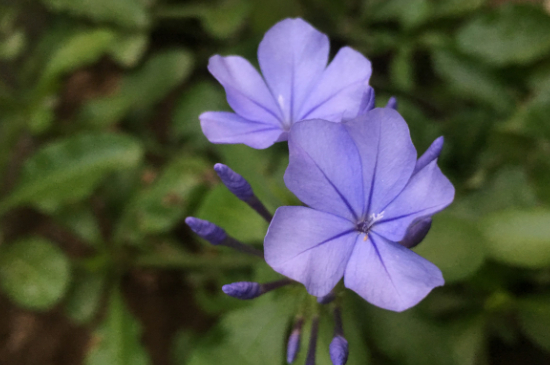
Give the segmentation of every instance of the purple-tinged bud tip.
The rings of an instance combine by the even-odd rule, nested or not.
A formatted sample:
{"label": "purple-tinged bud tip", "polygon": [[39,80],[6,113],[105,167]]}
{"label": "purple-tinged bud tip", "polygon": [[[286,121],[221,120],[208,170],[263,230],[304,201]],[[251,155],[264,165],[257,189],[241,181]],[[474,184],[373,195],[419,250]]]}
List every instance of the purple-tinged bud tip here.
{"label": "purple-tinged bud tip", "polygon": [[287,345],[287,364],[291,364],[296,360],[300,347],[301,336],[301,332],[298,330],[293,330],[290,336],[289,337]]}
{"label": "purple-tinged bud tip", "polygon": [[404,238],[400,243],[403,247],[412,248],[418,245],[426,236],[431,228],[432,220],[430,217],[427,217],[412,223],[408,228]]}
{"label": "purple-tinged bud tip", "polygon": [[445,137],[441,136],[437,138],[417,161],[413,174],[415,174],[426,166],[434,160],[438,158],[442,150],[444,143],[444,138]]}
{"label": "purple-tinged bud tip", "polygon": [[219,245],[225,240],[227,236],[225,231],[220,227],[208,221],[200,219],[193,217],[187,217],[185,220],[186,224],[198,235],[209,242],[213,245]]}
{"label": "purple-tinged bud tip", "polygon": [[240,200],[247,201],[254,196],[253,191],[249,183],[239,174],[235,172],[227,166],[220,163],[214,164],[214,169],[225,186]]}
{"label": "purple-tinged bud tip", "polygon": [[346,339],[340,335],[336,335],[333,339],[330,344],[329,349],[330,357],[333,365],[345,365],[347,361],[349,352],[348,349],[348,343]]}
{"label": "purple-tinged bud tip", "polygon": [[392,96],[388,101],[386,105],[386,108],[391,108],[395,110],[397,110],[398,106],[398,103],[396,98]]}
{"label": "purple-tinged bud tip", "polygon": [[222,289],[223,292],[228,295],[235,298],[245,300],[253,299],[264,293],[263,292],[260,284],[255,282],[237,282],[229,284],[223,286]]}

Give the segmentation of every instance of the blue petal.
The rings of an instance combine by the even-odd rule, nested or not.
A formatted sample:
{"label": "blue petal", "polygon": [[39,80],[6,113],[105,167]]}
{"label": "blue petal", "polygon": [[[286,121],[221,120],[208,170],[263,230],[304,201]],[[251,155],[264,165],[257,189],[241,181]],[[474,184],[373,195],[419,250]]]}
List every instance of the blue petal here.
{"label": "blue petal", "polygon": [[310,120],[297,123],[292,127],[289,139],[289,164],[284,177],[285,184],[301,201],[313,208],[337,215],[350,220],[356,221],[364,209],[364,199],[361,175],[361,160],[353,141],[342,124],[321,120]]}
{"label": "blue petal", "polygon": [[435,265],[408,249],[394,242],[389,241],[371,232],[368,240],[364,242],[361,236],[357,238],[357,242],[347,265],[344,276],[344,283],[346,287],[354,291],[370,303],[382,308],[399,312],[407,309],[415,305],[420,301],[435,287],[443,285],[444,281],[441,272]]}
{"label": "blue petal", "polygon": [[404,237],[407,230],[411,223],[420,218],[431,216],[447,207],[453,200],[454,196],[454,187],[450,182],[443,174],[437,165],[437,160],[434,160],[413,176],[408,184],[395,200],[390,203],[384,210],[384,218],[372,228],[379,234],[393,241],[400,241]]}
{"label": "blue petal", "polygon": [[366,209],[363,213],[363,217],[382,213],[384,207],[398,195],[408,182],[413,171],[416,161],[416,151],[411,140],[407,124],[397,111],[389,108],[377,108],[351,121],[343,123],[357,148],[361,157],[361,164],[362,174],[354,177],[355,181],[362,178],[364,189],[364,204]]}
{"label": "blue petal", "polygon": [[308,292],[315,296],[326,296],[338,282],[343,274],[357,236],[352,223],[344,219],[305,207],[281,207],[276,211],[264,241],[264,251],[266,262],[276,271],[305,285]]}
{"label": "blue petal", "polygon": [[277,126],[281,126],[282,115],[268,88],[261,76],[257,71],[248,61],[241,57],[235,56],[222,57],[216,54],[209,59],[208,70],[225,88],[227,100],[229,104],[235,112],[245,119],[252,120]]}
{"label": "blue petal", "polygon": [[306,22],[299,19],[286,19],[273,26],[265,35],[259,46],[258,53],[259,64],[267,84],[282,111],[283,117],[288,128],[293,121],[298,121],[300,107],[315,85],[327,65],[329,49],[329,41],[327,36],[321,33]]}
{"label": "blue petal", "polygon": [[199,116],[202,130],[209,141],[213,143],[243,143],[253,148],[260,149],[266,148],[277,142],[284,133],[279,127],[268,124],[252,121],[243,118],[236,114],[228,112],[205,112]]}
{"label": "blue petal", "polygon": [[337,54],[333,60],[326,69],[302,106],[298,119],[323,119],[335,122],[340,122],[344,118],[352,118],[358,115],[363,99],[364,95],[370,88],[368,84],[372,69],[370,61],[358,52],[348,47],[344,47]]}

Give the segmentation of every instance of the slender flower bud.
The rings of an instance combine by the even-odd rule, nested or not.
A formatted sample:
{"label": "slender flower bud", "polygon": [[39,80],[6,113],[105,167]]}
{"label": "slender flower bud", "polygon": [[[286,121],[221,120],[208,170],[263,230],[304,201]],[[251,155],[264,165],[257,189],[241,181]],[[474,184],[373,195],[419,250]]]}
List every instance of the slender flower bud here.
{"label": "slender flower bud", "polygon": [[220,245],[232,248],[242,252],[254,255],[262,258],[264,257],[262,251],[243,243],[227,235],[225,231],[220,227],[208,221],[192,217],[187,217],[185,220],[186,224],[198,235],[209,242],[213,245]]}
{"label": "slender flower bud", "polygon": [[227,237],[226,232],[220,227],[208,221],[200,219],[193,217],[187,217],[185,220],[186,224],[198,235],[209,242],[213,245],[217,245],[222,244]]}
{"label": "slender flower bud", "polygon": [[272,215],[255,195],[250,184],[242,176],[223,164],[218,163],[214,165],[214,169],[226,187],[239,199],[245,202],[269,223],[272,221]]}
{"label": "slender flower bud", "polygon": [[235,298],[244,300],[253,299],[261,295],[273,290],[292,283],[292,280],[284,278],[280,280],[262,284],[255,282],[237,282],[225,285],[222,287],[222,291],[226,294],[230,296]]}
{"label": "slender flower bud", "polygon": [[331,360],[334,365],[345,365],[347,361],[349,352],[348,349],[348,342],[344,337],[340,335],[336,335],[331,342],[329,346],[329,351]]}
{"label": "slender flower bud", "polygon": [[388,101],[386,105],[386,108],[391,108],[395,110],[397,110],[398,106],[398,103],[396,98],[392,96]]}
{"label": "slender flower bud", "polygon": [[419,159],[418,159],[413,172],[413,176],[415,174],[435,159],[438,158],[442,150],[444,143],[444,137],[440,136],[435,140]]}
{"label": "slender flower bud", "polygon": [[315,365],[317,340],[318,334],[319,317],[314,317],[312,320],[312,324],[310,336],[309,346],[307,355],[305,365]]}
{"label": "slender flower bud", "polygon": [[214,169],[225,186],[238,198],[246,202],[254,196],[254,194],[251,185],[239,174],[235,172],[227,166],[220,163],[214,164]]}
{"label": "slender flower bud", "polygon": [[406,232],[405,237],[399,243],[403,246],[408,248],[412,248],[419,244],[427,235],[431,227],[432,221],[431,217],[427,217],[412,223],[408,228]]}
{"label": "slender flower bud", "polygon": [[300,349],[301,333],[304,321],[303,317],[298,317],[293,327],[293,329],[289,337],[287,345],[287,363],[290,364],[295,361]]}
{"label": "slender flower bud", "polygon": [[261,285],[256,282],[235,282],[235,283],[224,285],[221,290],[226,294],[232,297],[239,299],[246,300],[253,299],[263,294],[261,289]]}

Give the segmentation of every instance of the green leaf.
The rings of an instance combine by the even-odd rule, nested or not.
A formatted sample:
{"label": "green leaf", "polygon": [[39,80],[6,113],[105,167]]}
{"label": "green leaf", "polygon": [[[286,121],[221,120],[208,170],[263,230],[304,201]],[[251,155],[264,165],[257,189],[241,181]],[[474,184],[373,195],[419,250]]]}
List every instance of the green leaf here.
{"label": "green leaf", "polygon": [[380,350],[399,364],[408,365],[456,365],[452,352],[450,337],[445,328],[422,316],[414,309],[399,313],[389,311],[373,307],[368,307],[369,320],[366,327]]}
{"label": "green leaf", "polygon": [[172,50],[157,54],[150,58],[140,69],[124,78],[117,94],[93,100],[82,109],[80,117],[83,121],[92,125],[105,126],[121,120],[131,109],[139,111],[154,105],[160,101],[169,92],[189,76],[193,68],[193,56],[190,52],[183,50]]}
{"label": "green leaf", "polygon": [[96,0],[92,1],[86,0],[41,0],[45,5],[53,11],[66,12],[78,16],[82,16],[98,22],[109,22],[123,27],[134,28],[142,28],[147,26],[150,21],[148,13],[144,1],[136,0]]}
{"label": "green leaf", "polygon": [[550,123],[548,123],[548,116],[550,113],[550,85],[545,86],[547,87],[541,89],[533,95],[516,111],[510,120],[506,122],[506,124],[502,126],[502,130],[524,134],[531,137],[538,138],[543,137],[550,140]]}
{"label": "green leaf", "polygon": [[249,2],[241,0],[225,0],[216,6],[210,6],[203,12],[202,22],[207,31],[214,36],[220,38],[226,38],[230,37],[243,26],[250,9]]}
{"label": "green leaf", "polygon": [[239,240],[250,242],[251,241],[262,242],[267,230],[267,223],[251,208],[245,203],[237,198],[221,183],[206,195],[201,206],[195,215],[199,218],[205,219],[214,223],[225,229],[228,234]]}
{"label": "green leaf", "polygon": [[431,230],[425,240],[413,250],[430,261],[440,268],[446,281],[450,282],[462,280],[468,277],[477,271],[483,263],[485,257],[483,241],[483,236],[475,224],[463,219],[454,217],[447,213],[442,213],[433,217],[433,222]]}
{"label": "green leaf", "polygon": [[59,48],[52,54],[42,76],[44,83],[52,80],[64,73],[68,73],[78,68],[92,63],[98,60],[100,56],[106,52],[111,46],[115,38],[115,34],[111,31],[107,29],[95,29],[87,31],[82,31],[74,34],[64,42],[60,44]]}
{"label": "green leaf", "polygon": [[451,88],[453,88],[463,97],[474,102],[482,102],[494,107],[497,111],[508,112],[514,104],[514,101],[507,91],[506,87],[499,78],[488,69],[484,67],[480,64],[453,52],[444,50],[435,50],[432,56],[434,64],[435,70],[439,76],[449,83]]}
{"label": "green leaf", "polygon": [[373,3],[369,16],[376,20],[385,20],[394,19],[399,20],[402,25],[406,28],[414,28],[420,26],[429,19],[433,12],[433,3],[427,0],[380,0]]}
{"label": "green leaf", "polygon": [[127,308],[120,291],[114,290],[110,298],[106,317],[92,336],[94,340],[85,360],[85,365],[145,365],[150,363],[148,356],[145,351],[140,342],[141,330],[140,325]]}
{"label": "green leaf", "polygon": [[149,41],[147,33],[133,33],[131,34],[126,34],[118,36],[115,42],[113,42],[110,52],[111,56],[120,64],[126,67],[135,67],[141,59],[147,48]]}
{"label": "green leaf", "polygon": [[550,50],[550,17],[542,8],[529,5],[510,4],[506,6],[498,7],[490,13],[480,15],[464,26],[457,34],[457,45],[463,52],[468,53],[494,65],[503,66],[514,64],[528,64],[546,55]]}
{"label": "green leaf", "polygon": [[128,136],[102,133],[104,134],[83,134],[57,141],[41,149],[25,162],[18,185],[10,196],[0,205],[0,211],[4,211],[15,205],[25,203],[36,203],[44,209],[52,209],[64,201],[80,199],[89,194],[107,173],[116,170],[125,169],[134,166],[140,161],[143,152],[139,143]]}
{"label": "green leaf", "polygon": [[105,273],[99,272],[91,272],[81,269],[75,273],[73,282],[65,303],[65,311],[70,318],[77,323],[81,324],[86,323],[93,319],[99,308],[106,280]]}
{"label": "green leaf", "polygon": [[285,357],[286,338],[291,319],[296,310],[295,297],[292,292],[282,296],[280,292],[267,294],[253,301],[251,305],[231,312],[223,318],[220,324],[214,328],[206,338],[201,339],[190,356],[188,364],[193,365],[221,364],[228,365],[250,365],[260,363],[266,365],[277,365],[282,364]]}
{"label": "green leaf", "polygon": [[391,68],[391,80],[393,84],[402,90],[409,91],[414,87],[415,83],[414,76],[413,62],[414,48],[408,45],[399,46],[397,53],[393,59],[390,66]]}
{"label": "green leaf", "polygon": [[550,338],[548,330],[550,327],[550,296],[546,295],[540,295],[518,299],[519,321],[523,332],[538,345],[550,352]]}
{"label": "green leaf", "polygon": [[0,282],[5,292],[18,304],[24,307],[35,310],[47,310],[56,304],[63,296],[67,290],[70,279],[70,264],[64,253],[50,242],[41,238],[33,237],[18,241],[4,247],[0,256]]}
{"label": "green leaf", "polygon": [[184,157],[172,162],[152,186],[141,191],[134,197],[125,210],[117,235],[119,239],[123,238],[135,241],[141,235],[162,232],[169,229],[177,222],[182,219],[190,204],[196,197],[197,190],[204,186],[206,180],[205,173],[211,171],[211,166],[203,160],[188,157]]}
{"label": "green leaf", "polygon": [[534,209],[532,210],[509,210],[493,213],[482,219],[480,223],[480,227],[486,237],[488,253],[495,260],[515,266],[534,268],[545,267],[550,265],[550,211],[542,209]]}

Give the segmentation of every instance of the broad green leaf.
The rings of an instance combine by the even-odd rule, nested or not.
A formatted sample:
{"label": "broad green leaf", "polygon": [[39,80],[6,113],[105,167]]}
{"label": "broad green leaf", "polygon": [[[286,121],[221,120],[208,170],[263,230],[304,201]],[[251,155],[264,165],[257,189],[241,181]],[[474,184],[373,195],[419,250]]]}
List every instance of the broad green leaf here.
{"label": "broad green leaf", "polygon": [[409,91],[415,86],[414,73],[414,65],[413,61],[414,51],[413,47],[407,45],[403,45],[398,49],[397,53],[392,60],[390,67],[391,67],[391,79],[393,84],[402,90]]}
{"label": "broad green leaf", "polygon": [[24,32],[19,30],[13,32],[5,39],[0,42],[0,60],[12,60],[19,56],[20,53],[24,50],[27,40]]}
{"label": "broad green leaf", "polygon": [[189,76],[193,68],[193,57],[190,52],[183,50],[174,50],[158,53],[153,56],[138,70],[124,78],[118,92],[114,95],[93,100],[84,107],[80,116],[83,121],[93,125],[105,126],[121,120],[130,110],[141,110],[152,106],[159,102],[169,92]]}
{"label": "broad green leaf", "polygon": [[296,298],[291,293],[281,293],[277,292],[265,295],[253,301],[251,305],[231,312],[224,317],[219,325],[210,332],[209,336],[200,340],[195,346],[187,364],[192,365],[207,365],[211,364],[238,365],[260,364],[267,365],[278,365],[283,363],[285,356],[286,340],[287,332],[296,309]]}
{"label": "broad green leaf", "polygon": [[0,282],[4,290],[18,305],[35,310],[47,310],[56,304],[63,296],[67,290],[70,279],[70,265],[68,259],[60,249],[47,240],[36,237],[24,239],[3,247],[0,257]]}
{"label": "broad green leaf", "polygon": [[123,27],[134,28],[144,28],[150,23],[149,15],[143,1],[137,0],[96,0],[92,1],[86,0],[41,0],[45,5],[52,10],[62,12],[66,12],[73,15],[85,17],[98,22],[109,22]]}
{"label": "broad green leaf", "polygon": [[250,241],[263,242],[267,229],[267,223],[251,208],[245,203],[236,198],[223,184],[220,184],[208,193],[204,199],[202,204],[196,214],[198,218],[205,219],[214,223],[225,229],[228,234],[239,240],[250,242]]}
{"label": "broad green leaf", "polygon": [[550,140],[550,124],[548,121],[548,116],[550,113],[550,84],[543,88],[542,88],[521,106],[514,114],[510,120],[501,128],[504,130],[524,134],[536,138],[543,137]]}
{"label": "broad green leaf", "polygon": [[433,217],[433,222],[431,230],[423,242],[413,250],[430,261],[440,268],[446,281],[450,282],[462,280],[476,272],[483,263],[485,257],[483,240],[483,236],[476,225],[466,220],[454,217],[447,213],[442,213]]}
{"label": "broad green leaf", "polygon": [[550,338],[548,329],[550,328],[550,296],[546,295],[539,295],[519,299],[518,301],[519,319],[521,327],[524,333],[538,345],[550,352]]}
{"label": "broad green leaf", "polygon": [[187,139],[187,142],[194,146],[203,147],[211,145],[203,134],[200,126],[199,115],[206,111],[222,111],[228,108],[223,89],[221,86],[205,81],[204,81],[193,86],[183,93],[177,104],[174,114],[172,126],[173,134],[174,138],[179,138],[183,137]]}
{"label": "broad green leaf", "polygon": [[472,318],[463,318],[457,319],[447,325],[447,329],[451,337],[452,354],[458,365],[475,365],[480,364],[480,360],[485,358],[485,345],[484,320],[480,317],[476,317]]}
{"label": "broad green leaf", "polygon": [[135,240],[141,235],[162,232],[169,229],[178,221],[182,219],[185,212],[189,210],[189,205],[195,200],[198,190],[203,187],[206,179],[205,173],[211,171],[210,165],[203,160],[190,157],[184,157],[174,161],[167,167],[159,178],[151,186],[140,191],[132,200],[126,208],[117,234],[119,238]]}
{"label": "broad green leaf", "polygon": [[366,325],[367,333],[371,334],[372,339],[381,351],[399,364],[408,365],[458,365],[452,355],[451,337],[444,327],[427,318],[422,317],[417,310],[412,309],[399,313],[389,311],[369,306],[368,311],[369,319]]}
{"label": "broad green leaf", "polygon": [[129,311],[120,292],[114,289],[109,300],[106,316],[96,331],[92,335],[94,339],[85,360],[85,365],[146,365],[150,363],[148,356],[145,351],[140,342],[141,330],[140,325],[134,317]]}
{"label": "broad green leaf", "polygon": [[432,56],[434,64],[435,70],[437,74],[450,84],[449,86],[454,89],[463,97],[474,102],[482,102],[492,106],[497,110],[502,112],[506,112],[510,110],[514,103],[513,99],[509,94],[506,87],[502,82],[491,70],[486,68],[482,65],[453,52],[441,50],[435,50]]}
{"label": "broad green leaf", "polygon": [[59,46],[59,48],[54,52],[46,66],[43,75],[43,82],[51,81],[56,78],[61,74],[70,72],[77,68],[90,64],[98,60],[100,56],[106,52],[111,46],[115,38],[115,34],[111,31],[107,29],[92,29],[94,30],[82,31],[74,34]]}
{"label": "broad green leaf", "polygon": [[56,212],[55,219],[62,225],[66,227],[77,235],[86,243],[94,247],[98,247],[102,240],[101,232],[97,220],[87,202],[83,204],[78,204],[75,206],[70,205],[70,206],[63,207]]}
{"label": "broad green leaf", "polygon": [[203,14],[202,21],[203,25],[209,33],[218,38],[227,38],[231,36],[243,26],[250,9],[249,2],[241,0],[225,0],[215,6],[210,6],[206,8]]}
{"label": "broad green leaf", "polygon": [[119,35],[115,41],[112,44],[110,51],[111,56],[120,64],[126,67],[135,67],[141,59],[146,50],[149,41],[147,33],[134,33],[136,34]]}
{"label": "broad green leaf", "polygon": [[90,272],[84,269],[81,269],[75,272],[73,281],[65,302],[65,312],[72,320],[79,324],[86,323],[93,319],[100,306],[106,280],[105,272]]}
{"label": "broad green leaf", "polygon": [[372,3],[373,4],[369,16],[377,20],[385,20],[394,19],[399,20],[402,25],[406,28],[414,28],[422,24],[429,19],[433,12],[433,3],[427,0],[380,0]]}
{"label": "broad green leaf", "polygon": [[462,16],[466,14],[470,13],[478,9],[485,4],[486,0],[442,0],[434,3],[435,7],[435,17],[455,17]]}
{"label": "broad green leaf", "polygon": [[501,262],[516,266],[532,268],[537,268],[550,266],[550,211],[543,209],[534,209],[530,210],[509,210],[493,213],[481,220],[479,226],[483,231],[486,238],[488,254],[492,258]]}
{"label": "broad green leaf", "polygon": [[484,61],[499,66],[504,66],[514,64],[528,64],[542,57],[550,51],[550,16],[542,8],[529,5],[510,5],[499,7],[489,13],[479,15],[463,27],[457,34],[457,45],[464,52],[480,58]]}
{"label": "broad green leaf", "polygon": [[34,203],[45,209],[50,209],[67,200],[76,200],[88,195],[107,173],[116,170],[129,168],[136,165],[142,157],[142,149],[139,143],[130,137],[122,135],[102,133],[103,134],[82,134],[54,142],[42,148],[26,161],[17,186],[10,196],[0,205],[0,211],[8,209],[15,205],[25,203]]}

